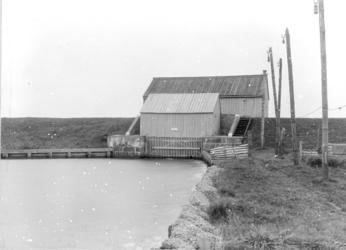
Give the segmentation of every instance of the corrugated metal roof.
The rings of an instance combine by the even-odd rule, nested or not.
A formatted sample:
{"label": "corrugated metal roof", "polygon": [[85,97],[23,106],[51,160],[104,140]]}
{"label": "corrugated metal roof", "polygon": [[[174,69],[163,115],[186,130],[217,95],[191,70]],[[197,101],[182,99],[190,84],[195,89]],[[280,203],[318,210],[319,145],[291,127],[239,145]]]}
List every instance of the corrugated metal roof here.
{"label": "corrugated metal roof", "polygon": [[149,94],[154,93],[219,93],[220,96],[263,96],[263,88],[262,83],[264,79],[262,79],[268,75],[251,75],[229,76],[196,77],[177,77],[157,78],[153,78],[152,82],[144,94],[145,99]]}
{"label": "corrugated metal roof", "polygon": [[214,93],[208,93],[206,94],[150,94],[146,100],[140,112],[143,113],[213,113],[216,104],[220,94]]}

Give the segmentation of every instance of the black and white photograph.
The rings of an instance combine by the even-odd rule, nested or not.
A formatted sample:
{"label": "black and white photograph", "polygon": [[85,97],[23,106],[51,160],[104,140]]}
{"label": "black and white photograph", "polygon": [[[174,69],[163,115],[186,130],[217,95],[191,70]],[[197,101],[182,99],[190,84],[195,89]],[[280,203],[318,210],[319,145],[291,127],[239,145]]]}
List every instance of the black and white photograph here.
{"label": "black and white photograph", "polygon": [[1,83],[0,220],[0,249],[43,249],[148,250],[169,249],[192,250],[346,250],[346,81],[344,76],[346,52],[346,0],[340,0],[165,0],[29,0],[0,0],[0,79]]}

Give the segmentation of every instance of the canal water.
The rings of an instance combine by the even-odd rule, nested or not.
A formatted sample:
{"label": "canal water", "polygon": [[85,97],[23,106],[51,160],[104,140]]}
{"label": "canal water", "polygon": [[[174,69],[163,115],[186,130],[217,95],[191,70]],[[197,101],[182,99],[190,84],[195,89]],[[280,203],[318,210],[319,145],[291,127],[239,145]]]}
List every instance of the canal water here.
{"label": "canal water", "polygon": [[160,246],[161,242],[167,237],[169,225],[173,223],[179,214],[183,204],[187,203],[190,194],[206,171],[206,166],[202,161],[188,160],[148,159],[133,160],[111,159],[71,159],[33,160],[2,160],[0,174],[0,249],[58,249],[148,249]]}

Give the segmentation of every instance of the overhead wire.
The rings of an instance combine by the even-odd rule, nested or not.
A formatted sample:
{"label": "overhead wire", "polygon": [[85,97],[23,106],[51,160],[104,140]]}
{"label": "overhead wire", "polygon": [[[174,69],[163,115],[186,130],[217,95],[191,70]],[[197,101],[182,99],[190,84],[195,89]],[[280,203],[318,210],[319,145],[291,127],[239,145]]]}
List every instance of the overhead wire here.
{"label": "overhead wire", "polygon": [[337,109],[341,110],[341,109],[346,107],[346,105],[336,108],[330,109],[327,109],[330,111],[335,110],[339,110]]}
{"label": "overhead wire", "polygon": [[320,107],[313,111],[305,115],[298,117],[296,118],[300,118],[305,117],[317,111],[323,107],[321,105]]}
{"label": "overhead wire", "polygon": [[[320,107],[313,111],[305,115],[298,117],[296,118],[302,118],[307,116],[317,111],[323,107],[321,105]],[[340,110],[346,107],[346,105],[342,106],[341,106],[337,108],[329,109],[328,110],[328,111],[339,110]]]}

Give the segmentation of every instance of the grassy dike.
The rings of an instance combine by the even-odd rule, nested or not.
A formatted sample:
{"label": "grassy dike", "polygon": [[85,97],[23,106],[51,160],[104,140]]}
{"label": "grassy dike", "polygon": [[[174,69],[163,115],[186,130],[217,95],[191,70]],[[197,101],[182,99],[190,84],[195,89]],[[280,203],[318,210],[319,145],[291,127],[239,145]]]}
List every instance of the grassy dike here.
{"label": "grassy dike", "polygon": [[1,118],[1,149],[51,149],[74,148],[100,148],[107,147],[107,135],[116,134],[124,135],[134,119],[135,118]]}
{"label": "grassy dike", "polygon": [[220,164],[221,171],[212,178],[218,193],[218,197],[212,200],[207,210],[209,219],[223,240],[223,250],[268,249],[290,249],[323,250],[346,249],[346,170],[345,161],[341,160],[330,169],[330,181],[321,182],[321,169],[313,163],[317,161],[309,161],[310,167],[304,161],[298,166],[294,166],[289,155],[285,155],[285,159],[274,158],[274,150],[257,150],[251,158]]}

